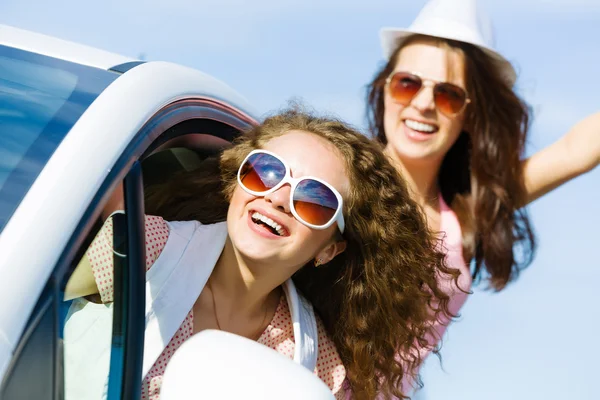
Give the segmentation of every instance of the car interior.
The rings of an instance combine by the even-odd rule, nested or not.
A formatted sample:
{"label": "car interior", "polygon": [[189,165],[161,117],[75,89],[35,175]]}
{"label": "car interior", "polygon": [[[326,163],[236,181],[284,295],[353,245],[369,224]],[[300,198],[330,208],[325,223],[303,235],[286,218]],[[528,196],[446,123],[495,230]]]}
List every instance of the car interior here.
{"label": "car interior", "polygon": [[182,122],[165,131],[149,150],[143,160],[142,165],[145,188],[152,185],[163,183],[179,171],[192,171],[200,167],[202,161],[208,157],[216,154],[230,145],[232,140],[240,134],[239,130],[221,122],[204,119],[202,120],[190,120]]}
{"label": "car interior", "polygon": [[[202,162],[208,158],[216,155],[224,149],[230,146],[232,141],[240,134],[240,130],[221,122],[205,119],[184,121],[166,130],[152,145],[146,152],[142,158],[142,169],[145,195],[151,189],[159,188],[179,173],[184,172],[191,172],[202,167]],[[88,234],[77,259],[83,261],[83,256],[108,215],[103,214],[97,220],[92,231]],[[153,196],[146,196],[145,204],[146,214],[163,216],[152,202]],[[114,192],[109,202],[123,204],[122,187]],[[79,274],[74,265],[74,272],[71,276],[67,285],[76,285],[78,279],[85,279],[86,277]],[[99,303],[99,298],[93,295],[86,298],[91,301]],[[112,208],[121,208],[113,205]]]}

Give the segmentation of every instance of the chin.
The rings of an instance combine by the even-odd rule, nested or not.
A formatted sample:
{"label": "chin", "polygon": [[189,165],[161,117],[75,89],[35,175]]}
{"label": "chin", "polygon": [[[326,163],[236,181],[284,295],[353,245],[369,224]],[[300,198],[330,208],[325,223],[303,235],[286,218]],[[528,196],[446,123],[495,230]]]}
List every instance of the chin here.
{"label": "chin", "polygon": [[[440,157],[440,153],[438,149],[432,148],[433,147],[431,143],[390,143],[395,153],[400,160],[413,161],[419,161],[434,160]],[[443,153],[441,156],[443,157]]]}
{"label": "chin", "polygon": [[248,259],[257,260],[266,260],[272,257],[277,250],[273,243],[259,237],[254,237],[253,232],[238,232],[230,235],[231,241],[237,253]]}

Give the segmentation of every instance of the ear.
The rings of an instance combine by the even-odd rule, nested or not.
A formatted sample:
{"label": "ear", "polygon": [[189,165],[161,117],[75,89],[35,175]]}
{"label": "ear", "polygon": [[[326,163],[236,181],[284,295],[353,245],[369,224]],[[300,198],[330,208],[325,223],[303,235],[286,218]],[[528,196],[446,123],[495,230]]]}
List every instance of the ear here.
{"label": "ear", "polygon": [[315,259],[320,260],[320,264],[325,264],[329,262],[336,256],[341,253],[346,249],[347,243],[344,239],[343,241],[332,242],[316,254]]}

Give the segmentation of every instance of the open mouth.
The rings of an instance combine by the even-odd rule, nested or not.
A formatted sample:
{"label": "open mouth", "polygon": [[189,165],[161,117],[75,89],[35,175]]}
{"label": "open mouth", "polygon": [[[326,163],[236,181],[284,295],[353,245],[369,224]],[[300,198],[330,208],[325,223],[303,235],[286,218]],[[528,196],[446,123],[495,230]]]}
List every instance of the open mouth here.
{"label": "open mouth", "polygon": [[414,131],[424,134],[432,134],[438,131],[439,127],[435,125],[421,122],[415,120],[409,119],[405,119],[404,122],[407,127]]}
{"label": "open mouth", "polygon": [[288,236],[287,230],[281,225],[270,218],[256,211],[251,211],[250,216],[253,222],[258,225],[264,228],[273,234],[277,236]]}

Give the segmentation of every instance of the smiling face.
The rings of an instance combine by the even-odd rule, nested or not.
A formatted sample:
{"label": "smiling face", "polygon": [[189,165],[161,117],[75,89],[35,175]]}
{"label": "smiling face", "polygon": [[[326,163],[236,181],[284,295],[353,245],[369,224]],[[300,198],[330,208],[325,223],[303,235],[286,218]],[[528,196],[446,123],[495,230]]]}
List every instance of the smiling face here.
{"label": "smiling face", "polygon": [[[263,263],[275,263],[293,273],[314,257],[327,257],[327,249],[335,242],[334,237],[338,228],[336,223],[324,230],[313,229],[303,224],[294,217],[290,209],[291,188],[288,183],[266,196],[253,196],[237,185],[231,198],[227,218],[229,235],[236,251],[246,259]],[[349,182],[341,155],[329,141],[310,133],[301,131],[292,131],[268,141],[263,148],[274,153],[289,165],[292,177],[296,178],[310,176],[318,178],[328,183],[344,196],[348,192]]]}
{"label": "smiling face", "polygon": [[465,89],[464,62],[461,55],[441,46],[432,40],[418,39],[403,47],[398,54],[397,61],[393,72],[407,72],[419,74],[426,83],[408,105],[404,106],[394,101],[386,89],[384,96],[384,126],[387,142],[386,151],[406,163],[425,162],[439,164],[459,136],[463,128],[465,110],[452,117],[448,117],[435,108],[433,94],[433,88],[429,81],[448,82]]}

